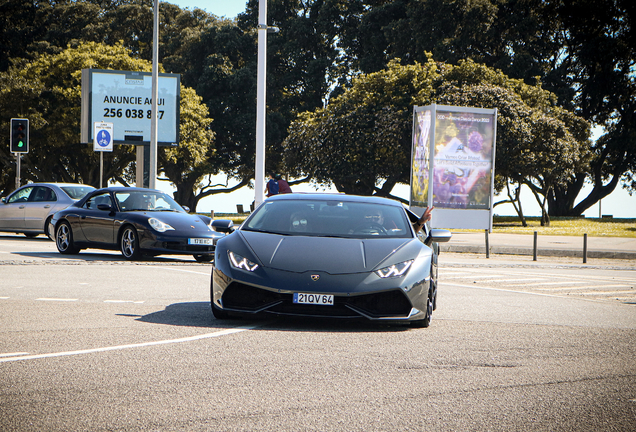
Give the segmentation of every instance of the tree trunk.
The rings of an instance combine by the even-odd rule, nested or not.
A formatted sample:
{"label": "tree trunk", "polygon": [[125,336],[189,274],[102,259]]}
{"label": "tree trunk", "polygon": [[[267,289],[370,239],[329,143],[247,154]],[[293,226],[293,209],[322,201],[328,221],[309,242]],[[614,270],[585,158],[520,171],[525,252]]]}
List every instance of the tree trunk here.
{"label": "tree trunk", "polygon": [[548,212],[550,216],[580,216],[582,212],[577,213],[574,209],[574,204],[585,182],[587,175],[586,173],[578,173],[572,182],[568,182],[566,185],[554,187],[548,197]]}
{"label": "tree trunk", "polygon": [[517,214],[521,221],[523,227],[527,227],[527,222],[523,213],[522,207],[520,199],[520,195],[521,183],[517,187],[514,196],[511,193],[510,188],[508,183],[506,182],[507,194],[510,199],[510,201],[514,208]]}
{"label": "tree trunk", "polygon": [[[550,190],[550,186],[546,189],[540,190],[537,187],[530,183],[524,183],[529,187],[541,209],[541,223],[540,221],[541,226],[550,226],[550,219],[547,211],[546,210],[546,204],[547,196]],[[541,192],[544,198],[542,199],[539,192]]]}
{"label": "tree trunk", "polygon": [[181,183],[177,185],[177,189],[174,193],[174,200],[182,206],[186,206],[190,208],[190,212],[196,212],[197,205],[200,198],[194,194],[193,189],[195,185],[188,183]]}

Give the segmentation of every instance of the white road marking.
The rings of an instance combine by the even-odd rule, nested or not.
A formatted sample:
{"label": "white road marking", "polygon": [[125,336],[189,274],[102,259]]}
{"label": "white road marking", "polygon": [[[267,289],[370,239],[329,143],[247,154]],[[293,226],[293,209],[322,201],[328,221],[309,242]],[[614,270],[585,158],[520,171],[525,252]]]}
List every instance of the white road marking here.
{"label": "white road marking", "polygon": [[34,355],[28,355],[16,357],[1,358],[0,363],[15,361],[31,360],[57,357],[81,355],[86,354],[120,350],[136,348],[171,344],[195,341],[234,334],[253,329],[262,326],[262,323],[257,325],[243,326],[200,335],[176,339],[156,341],[143,343],[115,346],[106,347],[91,349]]}
{"label": "white road marking", "polygon": [[0,358],[3,357],[20,356],[26,355],[30,353],[26,352],[17,352],[15,353],[2,353],[0,354]]}
{"label": "white road marking", "polygon": [[467,279],[492,278],[502,278],[506,276],[504,275],[459,275],[455,276],[444,276],[444,279]]}
{"label": "white road marking", "polygon": [[537,286],[542,285],[540,286],[549,285],[570,285],[583,284],[587,284],[590,282],[588,281],[553,281],[551,282],[536,282],[532,283],[516,284],[512,284],[509,286]]}
{"label": "white road marking", "polygon": [[73,299],[55,298],[37,298],[36,301],[52,301],[71,302],[78,301],[78,299]]}
{"label": "white road marking", "polygon": [[[537,288],[538,290],[547,291],[559,291],[574,290],[593,289],[597,289],[601,290],[605,288],[630,288],[630,285],[594,285],[592,286],[588,285],[586,286],[568,287],[546,288]],[[636,291],[631,291],[635,293]]]}
{"label": "white road marking", "polygon": [[617,294],[625,294],[629,293],[632,294],[636,294],[636,292],[632,290],[630,291],[615,291],[611,292],[605,291],[599,291],[589,292],[577,293],[577,295],[588,296],[596,295],[601,296],[613,296]]}
{"label": "white road marking", "polygon": [[145,302],[146,301],[141,301],[123,300],[104,300],[105,303],[128,303],[141,304]]}
{"label": "white road marking", "polygon": [[4,300],[9,299],[9,297],[0,297],[0,300]]}
{"label": "white road marking", "polygon": [[166,270],[178,271],[190,273],[203,275],[208,276],[212,273],[208,272],[206,273],[202,272],[198,272],[189,270],[180,269],[176,268],[162,267],[157,267]]}
{"label": "white road marking", "polygon": [[553,294],[542,293],[523,291],[491,287],[486,286],[474,285],[468,285],[453,283],[449,283],[450,285],[460,287],[473,289],[486,290],[498,291],[503,292],[507,292],[521,294],[550,297],[554,297],[569,298],[569,297],[553,295]]}
{"label": "white road marking", "polygon": [[[589,280],[603,282],[620,282],[633,283],[634,278],[622,277],[612,277],[611,280],[602,277],[589,275],[582,275],[578,274],[574,276],[570,275],[563,275],[556,274],[552,275],[549,275],[549,278],[557,280],[558,279],[565,279],[569,280],[573,278],[583,280]],[[546,276],[541,277],[537,277],[535,272],[531,272],[518,270],[496,270],[501,274],[505,275],[526,276],[533,277],[538,280],[542,279],[546,279]],[[475,273],[492,273],[493,269],[478,269],[465,270],[461,270],[464,274]],[[440,268],[440,273],[448,273],[450,269],[443,268]],[[493,275],[494,278],[499,275]]]}
{"label": "white road marking", "polygon": [[[514,282],[537,282],[535,281],[540,280],[542,279],[531,278],[533,279],[527,278],[524,278],[520,279],[507,279],[503,280],[497,279],[484,280],[480,281],[481,283],[496,282],[501,282],[505,283]],[[527,285],[531,285],[533,284],[529,284]]]}

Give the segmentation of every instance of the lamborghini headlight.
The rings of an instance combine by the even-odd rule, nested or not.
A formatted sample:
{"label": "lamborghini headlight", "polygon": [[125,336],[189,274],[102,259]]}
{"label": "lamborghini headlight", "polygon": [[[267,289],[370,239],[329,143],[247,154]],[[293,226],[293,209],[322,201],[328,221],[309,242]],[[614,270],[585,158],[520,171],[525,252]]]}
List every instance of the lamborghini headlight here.
{"label": "lamborghini headlight", "polygon": [[375,271],[376,274],[381,278],[400,277],[406,274],[408,270],[411,266],[414,260],[409,260],[403,262],[386,267]]}
{"label": "lamborghini headlight", "polygon": [[164,232],[170,230],[174,230],[174,228],[168,224],[165,223],[153,217],[154,218],[149,218],[148,222],[151,227],[156,231],[160,232]]}
{"label": "lamborghini headlight", "polygon": [[239,255],[228,250],[228,257],[231,265],[235,268],[251,272],[255,271],[258,267],[258,264],[252,262],[246,258]]}

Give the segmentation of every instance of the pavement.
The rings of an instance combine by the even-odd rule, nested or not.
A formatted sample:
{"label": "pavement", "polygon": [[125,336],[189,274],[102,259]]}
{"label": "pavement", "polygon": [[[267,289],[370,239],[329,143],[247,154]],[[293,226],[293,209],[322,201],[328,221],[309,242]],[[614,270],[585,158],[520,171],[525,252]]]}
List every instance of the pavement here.
{"label": "pavement", "polygon": [[[527,255],[534,257],[535,250],[534,235],[512,234],[477,232],[456,232],[451,230],[453,235],[449,242],[440,244],[442,252],[469,253],[486,255],[486,241],[488,241],[490,254],[515,255]],[[627,264],[636,264],[636,238],[614,237],[588,237],[585,259],[609,259],[628,260]],[[583,236],[559,236],[537,235],[536,253],[537,257],[559,257],[584,258],[585,241]]]}

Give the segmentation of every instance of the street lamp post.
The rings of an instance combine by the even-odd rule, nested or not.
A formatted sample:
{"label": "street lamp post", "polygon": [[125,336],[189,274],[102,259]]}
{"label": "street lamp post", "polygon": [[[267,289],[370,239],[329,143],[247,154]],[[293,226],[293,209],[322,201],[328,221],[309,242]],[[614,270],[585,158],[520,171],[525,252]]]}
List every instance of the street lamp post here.
{"label": "street lamp post", "polygon": [[151,139],[149,149],[150,153],[149,170],[149,180],[148,187],[152,189],[156,189],[157,165],[157,130],[158,84],[158,52],[159,48],[158,44],[159,38],[159,0],[154,0],[153,19],[153,50],[152,73],[152,90],[151,113]]}
{"label": "street lamp post", "polygon": [[257,89],[257,110],[256,133],[255,174],[255,193],[254,204],[255,208],[263,202],[264,198],[265,156],[265,142],[266,124],[265,120],[266,110],[266,63],[267,25],[267,0],[259,0],[258,48]]}

